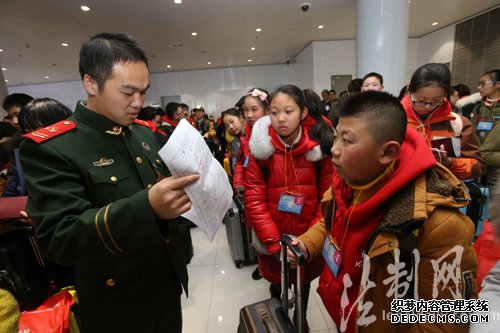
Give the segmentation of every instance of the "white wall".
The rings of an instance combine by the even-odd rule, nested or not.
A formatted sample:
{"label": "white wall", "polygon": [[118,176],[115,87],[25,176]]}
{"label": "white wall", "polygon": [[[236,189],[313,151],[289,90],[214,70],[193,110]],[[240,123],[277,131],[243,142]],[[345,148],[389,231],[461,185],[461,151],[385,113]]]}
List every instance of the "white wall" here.
{"label": "white wall", "polygon": [[188,71],[169,73],[154,74],[150,75],[151,87],[148,92],[147,97],[146,104],[160,103],[162,96],[177,95],[181,95],[181,101],[187,104],[191,107],[198,105],[202,105],[208,114],[218,115],[227,108],[234,107],[235,103],[253,87],[260,87],[270,91],[280,84],[288,83],[289,79],[287,65],[269,65],[265,66],[253,66],[207,70]]}
{"label": "white wall", "polygon": [[355,63],[356,59],[355,40],[345,40],[343,41],[323,41],[313,42],[314,58],[314,85],[312,88],[318,93],[327,88],[331,88],[331,75],[353,75],[355,78]]}
{"label": "white wall", "polygon": [[8,87],[9,94],[16,93],[25,93],[34,97],[34,98],[49,97],[56,99],[64,104],[72,110],[74,109],[78,100],[85,99],[87,95],[84,89],[81,81],[69,81],[67,82],[62,82],[43,84],[28,85],[20,86]]}
{"label": "white wall", "polygon": [[315,64],[313,44],[315,43],[311,43],[299,53],[295,59],[296,63],[288,65],[289,78],[290,82],[288,83],[293,83],[299,87],[304,88],[314,88],[314,70]]}
{"label": "white wall", "polygon": [[454,43],[455,29],[456,25],[451,25],[432,33],[419,38],[418,45],[418,67],[430,62],[447,63],[452,61]]}
{"label": "white wall", "polygon": [[[339,74],[355,76],[355,40],[344,40],[342,41],[317,41],[310,44],[295,57],[296,63],[290,64],[240,67],[152,74],[150,75],[151,87],[148,92],[145,105],[160,104],[161,96],[180,95],[182,101],[192,107],[196,105],[203,105],[209,114],[219,115],[221,111],[233,106],[250,88],[258,86],[271,91],[280,84],[291,83],[303,88],[312,88],[319,94],[323,88],[330,87],[331,75]],[[409,38],[407,45],[406,81],[401,86],[408,83],[415,69],[428,62],[452,62],[455,28],[454,24],[420,38]],[[69,81],[56,83],[8,87],[9,93],[22,92],[29,94],[35,97],[53,97],[73,109],[77,100],[86,98],[85,92],[80,81]]]}
{"label": "white wall", "polygon": [[[208,114],[220,115],[221,111],[231,107],[250,89],[257,86],[272,91],[276,86],[289,82],[287,65],[269,65],[265,66],[253,66],[207,70],[200,70],[168,73],[150,74],[150,80],[151,86],[147,94],[145,105],[160,104],[162,96],[181,95],[181,101],[192,107],[202,104]],[[9,87],[9,93],[24,92],[36,98],[41,97],[53,97],[74,110],[77,100],[87,98],[81,81],[70,81],[66,82]]]}

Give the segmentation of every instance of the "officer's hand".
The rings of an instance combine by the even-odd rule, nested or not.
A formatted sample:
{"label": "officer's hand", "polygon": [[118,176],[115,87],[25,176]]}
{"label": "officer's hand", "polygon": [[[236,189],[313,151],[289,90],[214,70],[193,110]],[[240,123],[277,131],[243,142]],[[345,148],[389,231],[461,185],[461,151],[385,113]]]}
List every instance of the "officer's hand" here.
{"label": "officer's hand", "polygon": [[191,175],[187,176],[177,176],[165,178],[154,185],[148,192],[149,201],[156,216],[162,219],[171,219],[177,217],[186,212],[191,208],[191,203],[184,189],[184,187],[193,183],[199,179],[199,175]]}

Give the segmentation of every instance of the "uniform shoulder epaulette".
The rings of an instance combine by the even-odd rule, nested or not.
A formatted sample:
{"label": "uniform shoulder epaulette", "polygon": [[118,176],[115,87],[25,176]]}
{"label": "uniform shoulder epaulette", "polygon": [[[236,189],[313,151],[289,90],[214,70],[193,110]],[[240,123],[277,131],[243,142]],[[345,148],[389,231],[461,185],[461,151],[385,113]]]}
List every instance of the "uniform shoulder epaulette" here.
{"label": "uniform shoulder epaulette", "polygon": [[136,119],[135,118],[134,123],[144,126],[151,128],[151,124],[148,122],[144,120]]}
{"label": "uniform shoulder epaulette", "polygon": [[27,134],[23,135],[23,137],[30,139],[34,141],[39,144],[62,134],[72,130],[76,128],[76,124],[72,121],[68,120],[64,120],[44,128],[39,129]]}

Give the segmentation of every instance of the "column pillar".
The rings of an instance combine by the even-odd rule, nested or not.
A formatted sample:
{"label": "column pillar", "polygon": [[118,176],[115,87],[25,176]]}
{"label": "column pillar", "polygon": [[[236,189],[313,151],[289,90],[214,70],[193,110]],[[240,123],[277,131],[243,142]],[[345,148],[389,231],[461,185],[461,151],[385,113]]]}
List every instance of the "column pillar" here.
{"label": "column pillar", "polygon": [[356,76],[361,78],[366,74],[370,72],[376,72],[382,75],[384,79],[385,90],[397,96],[401,88],[405,84],[406,74],[406,56],[409,26],[409,1],[405,0],[357,0],[357,22],[356,45]]}

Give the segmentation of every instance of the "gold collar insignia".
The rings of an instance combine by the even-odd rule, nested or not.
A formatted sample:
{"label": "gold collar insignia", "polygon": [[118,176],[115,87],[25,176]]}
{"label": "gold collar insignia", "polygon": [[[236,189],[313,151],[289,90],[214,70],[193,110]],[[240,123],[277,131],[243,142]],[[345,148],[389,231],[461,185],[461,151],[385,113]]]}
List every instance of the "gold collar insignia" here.
{"label": "gold collar insignia", "polygon": [[115,126],[111,129],[113,130],[109,130],[105,131],[105,133],[113,135],[120,135],[122,132],[122,127],[120,126]]}

